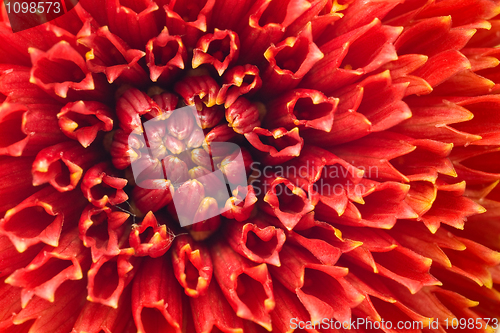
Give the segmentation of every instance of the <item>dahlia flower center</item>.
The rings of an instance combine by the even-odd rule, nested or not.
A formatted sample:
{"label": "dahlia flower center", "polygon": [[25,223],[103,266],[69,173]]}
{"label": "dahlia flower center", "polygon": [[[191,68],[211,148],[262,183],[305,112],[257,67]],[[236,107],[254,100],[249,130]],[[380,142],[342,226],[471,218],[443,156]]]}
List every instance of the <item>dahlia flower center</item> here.
{"label": "dahlia flower center", "polygon": [[[247,192],[248,181],[245,167],[252,163],[252,159],[246,150],[240,146],[242,139],[235,132],[248,122],[244,112],[253,111],[250,125],[252,129],[258,120],[258,108],[242,97],[238,97],[231,107],[226,110],[221,104],[228,101],[221,98],[216,102],[220,89],[215,81],[209,76],[190,76],[177,82],[172,93],[155,86],[145,92],[135,88],[129,88],[121,92],[115,103],[119,129],[113,133],[110,151],[114,166],[119,169],[125,169],[129,186],[125,190],[131,198],[129,204],[142,216],[151,211],[155,212],[158,208],[150,205],[145,198],[156,200],[167,197],[170,201],[164,214],[169,215],[179,222],[182,227],[186,227],[196,239],[204,239],[217,230],[221,223],[219,215],[235,205],[242,204]],[[94,199],[98,200],[103,197],[112,198],[113,187],[104,180],[98,190],[94,188],[90,192]],[[71,114],[66,114],[67,119],[79,123],[91,124],[82,117],[78,118]],[[224,49],[225,39],[219,41],[218,49]],[[141,196],[137,202],[138,193],[142,189]],[[224,119],[224,113],[231,124]]]}

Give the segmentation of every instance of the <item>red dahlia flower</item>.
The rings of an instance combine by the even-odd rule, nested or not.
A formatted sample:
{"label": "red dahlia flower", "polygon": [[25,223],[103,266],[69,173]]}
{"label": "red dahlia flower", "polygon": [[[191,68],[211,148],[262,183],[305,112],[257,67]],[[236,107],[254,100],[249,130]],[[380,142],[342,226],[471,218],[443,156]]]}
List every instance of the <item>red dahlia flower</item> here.
{"label": "red dahlia flower", "polygon": [[175,332],[365,332],[377,329],[386,332],[494,331],[500,316],[500,163],[500,47],[500,2],[496,0],[111,0],[83,0],[72,10],[51,22],[13,34],[3,5],[0,31],[0,332],[68,333]]}

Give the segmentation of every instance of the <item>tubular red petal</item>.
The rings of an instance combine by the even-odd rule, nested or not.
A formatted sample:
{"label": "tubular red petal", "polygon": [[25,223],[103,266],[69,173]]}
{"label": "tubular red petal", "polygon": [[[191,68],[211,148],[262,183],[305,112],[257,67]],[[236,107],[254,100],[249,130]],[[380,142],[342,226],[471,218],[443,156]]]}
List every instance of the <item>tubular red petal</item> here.
{"label": "tubular red petal", "polygon": [[244,63],[251,62],[260,61],[263,53],[269,45],[276,43],[281,40],[284,35],[285,29],[311,5],[305,0],[283,0],[277,1],[261,0],[253,3],[251,7],[246,11],[246,15],[239,23],[240,30],[238,29],[242,47],[240,61]]}
{"label": "tubular red petal", "polygon": [[98,29],[93,33],[90,27],[84,33],[80,33],[79,43],[91,49],[86,55],[87,66],[92,73],[104,73],[109,83],[112,83],[119,78],[119,82],[130,83],[144,84],[147,79],[147,75],[143,68],[137,62],[146,54],[142,51],[134,49],[130,49],[124,41],[110,32],[107,26]]}
{"label": "tubular red petal", "polygon": [[[465,122],[473,118],[473,114],[466,109],[448,101],[440,99],[437,101],[432,99],[428,100],[424,99],[419,101],[413,99],[408,103],[412,111],[412,117],[394,128],[395,131],[409,135],[414,138],[419,138],[432,139],[444,142],[449,142],[455,145],[465,145],[481,139],[480,136],[459,131],[448,125]],[[425,123],[425,130],[423,127]]]}
{"label": "tubular red petal", "polygon": [[134,319],[138,332],[156,332],[160,329],[168,329],[173,332],[180,333],[183,325],[182,296],[181,289],[178,285],[171,268],[171,263],[170,259],[160,258],[156,259],[146,258],[140,270],[134,279],[132,291],[132,306]]}
{"label": "tubular red petal", "polygon": [[187,59],[187,51],[180,36],[170,35],[167,30],[166,26],[158,36],[149,40],[146,46],[146,59],[150,72],[150,78],[153,82],[168,83],[178,74],[179,70],[184,69]]}
{"label": "tubular red petal", "polygon": [[130,298],[130,287],[124,293],[123,297],[120,298],[117,309],[112,308],[104,305],[87,301],[80,312],[71,332],[72,333],[86,332],[89,333],[112,332],[128,332],[125,330],[128,323],[132,318],[131,308],[127,304]]}
{"label": "tubular red petal", "polygon": [[[75,221],[84,206],[81,194],[76,191],[67,193],[61,193],[50,187],[46,187],[27,198],[19,204],[6,212],[4,218],[0,220],[0,232],[9,238],[19,252],[24,252],[28,247],[42,242],[51,246],[57,247],[60,235],[63,228],[63,222],[67,220],[68,226],[71,226],[71,221]],[[72,205],[67,205],[66,202],[72,202]]]}
{"label": "tubular red petal", "polygon": [[191,309],[192,309],[196,332],[199,333],[208,333],[218,329],[223,332],[234,333],[243,333],[243,324],[241,319],[237,317],[230,305],[222,293],[218,284],[213,282],[208,285],[208,289],[205,294],[198,297],[194,297],[190,298]]}
{"label": "tubular red petal", "polygon": [[137,261],[133,255],[133,249],[123,249],[119,255],[115,256],[102,256],[97,262],[93,263],[87,273],[88,278],[87,291],[87,300],[115,308],[117,308],[119,299],[121,296],[125,287],[132,281],[137,270]]}
{"label": "tubular red petal", "polygon": [[76,90],[93,90],[96,88],[93,77],[87,69],[84,59],[68,42],[61,41],[45,52],[34,48],[30,48],[30,54],[33,65],[31,72],[30,82],[34,83],[46,91],[50,91],[63,98],[66,98],[69,89]]}
{"label": "tubular red petal", "polygon": [[[221,214],[225,217],[229,219],[234,219],[239,222],[242,222],[248,219],[251,215],[258,200],[255,194],[255,191],[252,185],[249,185],[246,189],[238,187],[237,192],[233,191],[233,196],[229,198],[226,202],[225,206]],[[244,200],[241,199],[244,194],[245,196]]]}
{"label": "tubular red petal", "polygon": [[214,272],[218,283],[223,293],[238,317],[250,320],[262,326],[270,331],[272,327],[271,324],[270,313],[275,307],[271,277],[268,271],[266,264],[262,264],[255,266],[251,265],[249,261],[233,251],[227,244],[220,241],[211,246],[211,254],[214,265]]}
{"label": "tubular red petal", "polygon": [[[431,232],[435,232],[439,228],[441,223],[446,224],[458,229],[463,229],[464,223],[468,216],[484,213],[487,210],[470,199],[463,197],[462,194],[465,189],[465,182],[462,182],[454,184],[447,184],[443,182],[438,184],[437,189],[439,191],[433,204],[431,209],[424,214],[421,219]],[[461,207],[458,210],[454,207]]]}
{"label": "tubular red petal", "polygon": [[148,40],[158,35],[159,30],[156,24],[155,13],[159,8],[157,4],[151,0],[127,1],[129,0],[106,0],[106,5],[108,24],[112,32],[116,32],[122,38],[131,46],[136,49],[142,49]]}
{"label": "tubular red petal", "polygon": [[124,223],[129,219],[130,214],[112,209],[108,207],[99,208],[89,203],[82,213],[79,222],[79,228],[80,238],[85,246],[91,248],[92,261],[95,263],[104,256],[114,256],[118,255],[125,241],[125,232],[127,225]]}
{"label": "tubular red petal", "polygon": [[407,155],[415,150],[416,146],[407,141],[405,143],[403,138],[396,134],[384,132],[382,133],[375,133],[351,143],[341,145],[331,149],[331,151],[341,158],[361,167],[369,173],[368,178],[375,179],[401,181],[408,182],[407,177],[402,174],[391,165],[391,160],[394,160],[401,156]]}
{"label": "tubular red petal", "polygon": [[334,114],[338,103],[338,99],[327,97],[318,91],[305,89],[298,89],[285,94],[281,97],[268,103],[267,109],[273,110],[272,117],[270,113],[264,121],[265,125],[272,128],[279,127],[284,127],[289,130],[297,126],[321,130],[326,132],[330,132],[334,121]]}
{"label": "tubular red petal", "polygon": [[174,93],[164,92],[160,94],[153,95],[152,98],[157,104],[160,108],[160,112],[157,114],[155,113],[156,109],[152,110],[149,114],[146,114],[146,118],[150,117],[152,118],[161,117],[158,119],[166,119],[170,116],[171,112],[175,110],[177,106],[178,102],[178,98]]}
{"label": "tubular red petal", "polygon": [[192,76],[186,78],[181,81],[176,83],[174,87],[175,91],[180,95],[188,105],[195,105],[201,111],[203,103],[207,107],[213,107],[216,103],[217,95],[220,89],[220,88],[216,81],[209,76]]}
{"label": "tubular red petal", "polygon": [[304,215],[313,210],[314,206],[303,189],[294,185],[290,180],[279,177],[267,181],[267,188],[271,188],[266,193],[264,199],[263,199],[266,204],[261,205],[265,210],[268,206],[274,214],[288,230],[292,230]]}
{"label": "tubular red petal", "polygon": [[169,230],[165,224],[159,224],[155,216],[152,212],[146,213],[146,215],[140,225],[133,225],[129,238],[130,245],[135,251],[135,256],[149,256],[153,258],[161,257],[167,252],[171,245],[174,237],[170,230]]}
{"label": "tubular red petal", "polygon": [[223,104],[227,108],[240,96],[246,94],[252,95],[262,87],[262,81],[259,75],[259,68],[256,66],[248,64],[242,66],[236,66],[226,71],[222,78],[224,83],[219,92],[217,98],[217,104]]}
{"label": "tubular red petal", "polygon": [[121,128],[128,133],[136,131],[137,132],[142,133],[142,125],[140,117],[146,114],[151,113],[155,115],[163,113],[162,112],[159,107],[149,96],[135,88],[131,88],[124,92],[123,95],[119,97],[116,108],[116,112]]}
{"label": "tubular red petal", "polygon": [[[371,72],[378,69],[380,66],[398,59],[393,43],[401,32],[401,28],[392,27],[381,25],[379,20],[377,19],[364,26],[330,41],[321,47],[321,51],[327,55],[314,66],[301,83],[301,86],[315,88],[329,94],[338,89],[357,80],[362,74]],[[333,76],[324,75],[331,72]],[[332,81],[332,76],[338,78]]]}
{"label": "tubular red petal", "polygon": [[117,205],[127,200],[128,196],[123,189],[127,184],[127,180],[125,179],[114,176],[115,173],[110,169],[110,165],[106,162],[103,162],[89,169],[85,174],[82,181],[81,188],[84,195],[87,199],[91,203],[97,207],[101,208],[107,205]]}
{"label": "tubular red petal", "polygon": [[61,109],[61,111],[56,115],[59,120],[59,126],[65,135],[70,138],[77,140],[86,148],[94,141],[99,131],[110,132],[113,128],[114,119],[111,109],[104,104],[98,102],[86,101],[79,101],[77,102],[69,103]]}
{"label": "tubular red petal", "polygon": [[[423,78],[433,87],[435,87],[444,82],[461,70],[471,68],[470,63],[467,58],[458,51],[448,50],[429,58],[429,60],[421,67],[411,74]],[[448,66],[442,66],[445,62]]]}
{"label": "tubular red petal", "polygon": [[299,156],[305,141],[300,137],[298,128],[294,128],[288,131],[284,128],[278,128],[271,131],[256,126],[253,131],[245,134],[245,138],[249,141],[251,145],[263,153],[263,160],[265,164],[277,165],[286,162],[295,157]]}
{"label": "tubular red petal", "polygon": [[418,18],[445,15],[451,15],[454,25],[462,25],[474,22],[480,19],[489,19],[499,14],[499,9],[497,4],[491,1],[477,0],[470,0],[468,1],[464,1],[458,4],[452,3],[451,1],[447,1],[437,4],[434,3],[427,7],[417,16]]}
{"label": "tubular red petal", "polygon": [[20,105],[6,103],[2,103],[0,107],[0,154],[3,155],[20,156],[29,140],[32,135],[25,130],[25,126],[22,124],[26,122],[27,107]]}
{"label": "tubular red petal", "polygon": [[261,95],[268,98],[276,94],[295,88],[314,65],[324,57],[324,55],[312,40],[311,26],[309,23],[303,31],[296,37],[289,37],[276,45],[272,45],[264,52],[267,63],[262,72],[263,87],[260,91]]}
{"label": "tubular red petal", "polygon": [[33,180],[33,185],[38,186],[49,182],[53,187],[62,192],[73,190],[78,184],[84,172],[102,156],[103,153],[91,147],[87,149],[83,147],[78,143],[74,141],[68,141],[44,149],[38,153],[32,166]]}
{"label": "tubular red petal", "polygon": [[226,109],[226,120],[228,121],[229,125],[236,133],[243,134],[247,133],[251,131],[256,127],[260,126],[259,111],[256,104],[252,103],[243,97],[239,97],[230,107]]}
{"label": "tubular red petal", "polygon": [[319,322],[324,318],[334,318],[341,322],[351,319],[351,308],[353,308],[363,301],[363,295],[343,278],[347,275],[347,269],[342,267],[324,265],[318,264],[314,258],[297,248],[287,245],[281,252],[280,258],[282,265],[278,267],[271,266],[270,270],[273,272],[273,276],[289,290],[297,294],[299,299],[309,313],[313,322]]}
{"label": "tubular red petal", "polygon": [[239,39],[237,34],[228,30],[220,30],[215,28],[214,33],[205,35],[198,40],[196,47],[193,51],[192,67],[196,68],[204,64],[209,64],[213,66],[221,77],[227,67],[237,60],[239,52]]}
{"label": "tubular red petal", "polygon": [[17,270],[6,279],[5,283],[22,288],[21,295],[23,309],[35,294],[37,296],[54,303],[55,293],[62,283],[68,280],[78,280],[83,278],[83,271],[87,269],[90,263],[90,258],[79,238],[76,229],[61,236],[58,246],[55,250],[52,246],[46,246],[31,262],[27,267]]}
{"label": "tubular red petal", "polygon": [[[362,187],[367,191],[361,194],[363,197],[361,204],[356,203],[352,209],[356,212],[354,214],[348,209],[345,214],[339,217],[329,214],[329,209],[324,209],[324,206],[318,204],[316,209],[317,217],[325,221],[349,225],[362,225],[386,229],[393,227],[397,218],[404,219],[408,219],[417,218],[418,216],[404,200],[409,190],[410,186],[394,182],[384,182],[386,183],[377,184],[367,190],[367,186]],[[384,202],[383,206],[380,202]]]}
{"label": "tubular red petal", "polygon": [[[187,235],[179,235],[174,241],[172,254],[172,260],[173,270],[178,282],[184,289],[186,294],[192,298],[197,298],[205,295],[211,283],[213,268],[212,262],[208,248],[201,242],[197,242]],[[208,290],[208,295],[214,292]],[[216,284],[215,281],[212,285]]]}
{"label": "tubular red petal", "polygon": [[142,152],[144,151],[144,142],[137,136],[124,131],[119,129],[113,132],[113,140],[111,145],[110,152],[112,159],[113,165],[118,169],[124,169],[128,167],[131,163],[136,162],[143,156]]}
{"label": "tubular red petal", "polygon": [[[339,36],[369,23],[376,19],[382,20],[394,7],[403,2],[402,0],[390,1],[378,1],[370,0],[364,3],[354,2],[350,3],[346,10],[341,13],[344,14],[343,19],[326,31],[323,36]],[[362,12],[366,15],[357,15]]]}
{"label": "tubular red petal", "polygon": [[[21,156],[30,156],[35,155],[42,149],[50,145],[58,143],[64,139],[57,125],[57,120],[53,117],[59,105],[53,105],[45,104],[33,106],[29,108],[21,104],[11,104],[5,101],[0,107],[0,155]],[[57,128],[57,132],[53,130]]]}
{"label": "tubular red petal", "polygon": [[285,241],[285,234],[282,229],[267,225],[263,222],[258,220],[250,220],[250,223],[239,223],[231,222],[227,224],[224,230],[227,242],[237,253],[257,263],[264,263],[277,266],[280,266],[279,253]]}
{"label": "tubular red petal", "polygon": [[181,0],[170,1],[167,6],[164,7],[167,15],[166,25],[172,35],[185,35],[184,39],[187,47],[193,47],[202,33],[207,31],[207,27],[210,23],[215,0],[198,0],[193,2],[189,2]]}
{"label": "tubular red petal", "polygon": [[172,197],[174,190],[170,180],[160,179],[148,179],[135,186],[131,194],[132,199],[135,205],[141,212],[146,213],[150,211],[155,212],[166,206],[172,201]]}
{"label": "tubular red petal", "polygon": [[[275,282],[273,291],[275,296],[276,304],[275,308],[271,315],[273,327],[276,331],[285,332],[300,332],[300,328],[293,329],[294,323],[305,323],[310,321],[310,315],[300,302],[298,297],[293,293],[284,288],[279,282]],[[316,330],[305,328],[304,331],[307,332],[316,333]]]}

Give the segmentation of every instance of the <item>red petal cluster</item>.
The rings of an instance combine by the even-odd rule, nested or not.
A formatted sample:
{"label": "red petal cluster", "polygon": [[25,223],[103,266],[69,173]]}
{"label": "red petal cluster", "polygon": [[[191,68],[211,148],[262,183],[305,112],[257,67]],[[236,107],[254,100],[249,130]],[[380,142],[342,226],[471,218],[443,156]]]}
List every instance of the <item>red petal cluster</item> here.
{"label": "red petal cluster", "polygon": [[[460,331],[491,332],[500,316],[500,2],[496,0],[80,0],[73,10],[48,23],[17,33],[11,31],[5,4],[1,6],[0,29],[0,331],[48,333],[211,332],[369,332],[373,326],[387,333],[409,331],[395,327],[399,321],[419,323],[411,332],[448,332],[455,321]],[[364,326],[346,327],[347,323],[363,321]]]}

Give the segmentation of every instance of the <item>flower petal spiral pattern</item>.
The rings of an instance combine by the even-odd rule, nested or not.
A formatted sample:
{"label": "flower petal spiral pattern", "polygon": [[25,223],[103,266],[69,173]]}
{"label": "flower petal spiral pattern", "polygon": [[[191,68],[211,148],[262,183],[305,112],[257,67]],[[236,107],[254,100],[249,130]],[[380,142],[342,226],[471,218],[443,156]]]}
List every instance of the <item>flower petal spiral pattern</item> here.
{"label": "flower petal spiral pattern", "polygon": [[[461,331],[492,332],[500,317],[500,0],[81,0],[73,11],[42,25],[13,34],[3,3],[0,31],[0,332],[36,333],[287,332],[369,332],[373,326],[384,332],[451,332],[454,319]],[[239,183],[244,172],[244,183],[226,193],[225,183]],[[411,329],[396,327],[397,322],[420,322]],[[366,324],[354,327],[344,324],[361,321]],[[179,113],[185,106],[193,113]]]}

